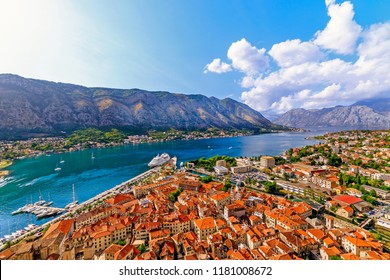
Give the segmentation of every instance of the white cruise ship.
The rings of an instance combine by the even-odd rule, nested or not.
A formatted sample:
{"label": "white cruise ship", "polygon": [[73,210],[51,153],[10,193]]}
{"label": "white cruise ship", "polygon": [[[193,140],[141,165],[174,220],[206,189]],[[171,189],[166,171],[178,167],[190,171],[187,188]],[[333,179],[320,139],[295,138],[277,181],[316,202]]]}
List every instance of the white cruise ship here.
{"label": "white cruise ship", "polygon": [[152,159],[148,165],[148,166],[152,168],[158,166],[162,165],[162,164],[166,163],[170,160],[170,156],[166,153],[162,153],[164,154],[158,155]]}

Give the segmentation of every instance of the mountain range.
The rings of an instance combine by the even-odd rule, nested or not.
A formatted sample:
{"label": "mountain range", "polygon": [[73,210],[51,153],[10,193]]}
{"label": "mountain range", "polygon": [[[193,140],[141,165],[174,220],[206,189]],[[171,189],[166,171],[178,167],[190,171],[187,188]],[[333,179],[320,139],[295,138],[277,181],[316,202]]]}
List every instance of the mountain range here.
{"label": "mountain range", "polygon": [[222,99],[196,94],[192,95],[172,93],[161,91],[154,92],[138,89],[91,88],[77,85],[25,78],[11,74],[0,74],[0,139],[48,135],[55,135],[89,127],[106,128],[120,128],[131,131],[142,132],[149,130],[161,130],[173,128],[183,130],[206,129],[212,127],[224,129],[249,129],[259,132],[286,128],[272,123],[260,113],[241,103],[229,98]]}
{"label": "mountain range", "polygon": [[273,119],[274,123],[291,127],[315,129],[325,128],[346,129],[390,129],[390,98],[382,98],[380,99],[372,99],[359,101],[349,106],[339,106],[328,108],[307,110],[305,109],[293,109]]}

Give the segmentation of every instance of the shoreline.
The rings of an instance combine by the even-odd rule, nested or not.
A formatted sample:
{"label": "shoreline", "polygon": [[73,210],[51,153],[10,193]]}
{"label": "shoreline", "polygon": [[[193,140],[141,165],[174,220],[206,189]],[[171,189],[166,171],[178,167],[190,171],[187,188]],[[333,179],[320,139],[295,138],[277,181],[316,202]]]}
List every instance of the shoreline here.
{"label": "shoreline", "polygon": [[[268,132],[254,134],[242,135],[232,135],[218,136],[202,137],[190,139],[183,139],[161,140],[155,140],[140,142],[136,142],[110,143],[106,146],[98,146],[104,143],[95,143],[94,146],[83,148],[78,148],[72,147],[65,151],[41,152],[33,154],[34,153],[20,157],[16,158],[12,160],[2,160],[5,161],[10,161],[10,163],[0,169],[4,169],[9,167],[13,165],[16,161],[21,160],[28,158],[38,157],[43,156],[48,156],[60,154],[71,153],[81,151],[96,149],[104,149],[109,148],[120,147],[130,145],[150,144],[159,143],[172,143],[178,141],[192,141],[210,139],[230,138],[241,137],[254,136],[259,135],[279,133],[302,133],[304,132],[290,131],[272,131]],[[3,179],[11,173],[7,170],[3,170],[8,172],[7,174],[2,176],[0,172],[0,179]],[[4,141],[2,142],[13,143],[18,142],[17,140],[15,141]],[[30,139],[24,141],[30,141],[34,139],[34,138]]]}

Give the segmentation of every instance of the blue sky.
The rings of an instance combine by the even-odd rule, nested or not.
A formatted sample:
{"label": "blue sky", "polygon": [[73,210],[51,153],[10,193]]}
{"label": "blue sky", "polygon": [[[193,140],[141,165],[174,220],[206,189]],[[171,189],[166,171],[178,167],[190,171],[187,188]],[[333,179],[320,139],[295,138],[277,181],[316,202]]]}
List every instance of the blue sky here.
{"label": "blue sky", "polygon": [[[150,1],[33,1],[11,1],[0,1],[0,34],[2,41],[0,48],[0,73],[13,73],[28,77],[86,85],[123,88],[138,88],[187,93],[197,93],[223,98],[228,96],[241,101],[261,111],[283,112],[294,107],[314,108],[335,105],[335,103],[351,104],[363,95],[356,87],[364,82],[376,83],[389,77],[381,72],[372,77],[350,77],[348,73],[364,70],[355,69],[362,52],[358,45],[363,44],[369,35],[365,35],[374,24],[382,24],[378,31],[386,45],[389,38],[387,25],[390,15],[390,1],[382,0],[375,1],[363,0],[350,1],[344,5],[344,1],[282,0],[224,1],[178,0]],[[288,78],[282,75],[281,71],[310,71],[314,73],[323,71],[319,63],[332,62],[342,59],[335,67],[344,69],[346,77],[355,81],[354,85],[327,75],[326,81],[318,79],[318,85],[308,84],[298,86],[296,82],[281,88]],[[344,45],[352,44],[350,48],[332,45],[335,41],[335,29],[326,31],[320,39],[316,33],[325,30],[331,18],[328,14],[330,7],[340,8],[335,18],[341,19],[342,31],[357,35],[346,41]],[[290,61],[285,52],[287,47],[294,53],[302,52],[303,57],[314,56],[308,60]],[[366,97],[383,96],[387,88],[381,85]],[[284,44],[271,55],[270,51],[274,45],[296,39],[292,44]],[[225,66],[225,70],[207,67],[215,59],[220,59],[219,67]],[[252,56],[245,57],[244,50],[253,51]],[[230,49],[232,60],[227,54]],[[337,103],[328,101],[336,98]],[[352,19],[347,15],[354,15]]]}

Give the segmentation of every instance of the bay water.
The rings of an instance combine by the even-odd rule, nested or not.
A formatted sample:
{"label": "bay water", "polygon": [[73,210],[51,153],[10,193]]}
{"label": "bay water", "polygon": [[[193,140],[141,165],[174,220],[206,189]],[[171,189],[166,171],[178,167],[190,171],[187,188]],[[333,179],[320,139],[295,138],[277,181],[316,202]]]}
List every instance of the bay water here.
{"label": "bay water", "polygon": [[[149,169],[147,165],[153,157],[164,152],[168,153],[171,157],[176,156],[178,159],[178,163],[192,160],[202,157],[208,158],[217,155],[240,156],[253,156],[268,155],[275,156],[290,148],[314,144],[317,141],[305,139],[306,137],[322,134],[314,132],[306,132],[302,133],[280,133],[238,137],[220,138],[140,144],[132,144],[116,147],[100,149],[91,149],[68,153],[46,155],[18,160],[8,169],[12,172],[6,179],[0,182],[0,237],[23,228],[30,223],[41,224],[45,223],[53,217],[37,220],[33,214],[24,214],[12,215],[11,213],[26,204],[38,201],[41,195],[46,201],[54,201],[52,206],[62,208],[72,201],[72,184],[74,184],[76,198],[80,203],[137,175]],[[55,171],[55,167],[60,167],[61,171]]]}

